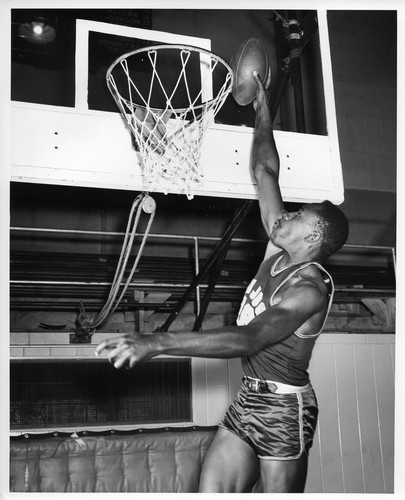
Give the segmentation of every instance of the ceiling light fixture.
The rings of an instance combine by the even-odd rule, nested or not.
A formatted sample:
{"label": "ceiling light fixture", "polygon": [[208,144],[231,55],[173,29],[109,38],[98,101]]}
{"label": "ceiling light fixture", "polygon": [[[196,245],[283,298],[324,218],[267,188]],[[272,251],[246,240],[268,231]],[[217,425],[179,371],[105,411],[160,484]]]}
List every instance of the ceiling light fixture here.
{"label": "ceiling light fixture", "polygon": [[20,37],[25,39],[30,42],[38,44],[46,44],[52,42],[56,37],[56,33],[55,29],[46,18],[41,17],[37,17],[31,21],[21,24],[18,32]]}

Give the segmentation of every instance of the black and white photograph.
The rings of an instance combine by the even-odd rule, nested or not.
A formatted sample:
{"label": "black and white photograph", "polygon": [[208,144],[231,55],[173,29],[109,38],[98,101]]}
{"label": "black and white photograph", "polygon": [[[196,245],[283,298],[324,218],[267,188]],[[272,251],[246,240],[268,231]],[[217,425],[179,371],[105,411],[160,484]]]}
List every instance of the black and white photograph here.
{"label": "black and white photograph", "polygon": [[1,498],[18,498],[23,494],[123,494],[223,493],[396,494],[405,491],[401,470],[402,373],[397,304],[401,293],[397,260],[399,208],[397,190],[401,160],[401,73],[403,10],[399,1],[339,2],[260,1],[244,2],[64,1],[0,1],[2,33],[1,200],[2,393],[3,397]]}

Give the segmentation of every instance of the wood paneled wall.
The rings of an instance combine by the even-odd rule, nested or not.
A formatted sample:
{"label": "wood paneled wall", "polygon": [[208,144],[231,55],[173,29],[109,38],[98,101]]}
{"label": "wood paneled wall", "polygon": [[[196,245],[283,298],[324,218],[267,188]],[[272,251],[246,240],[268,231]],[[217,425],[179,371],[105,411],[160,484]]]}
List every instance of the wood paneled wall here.
{"label": "wood paneled wall", "polygon": [[320,411],[319,421],[314,444],[310,454],[310,461],[306,492],[337,493],[392,493],[394,489],[394,406],[395,397],[394,376],[394,335],[325,334],[319,338],[314,351],[310,369],[311,379],[317,394]]}

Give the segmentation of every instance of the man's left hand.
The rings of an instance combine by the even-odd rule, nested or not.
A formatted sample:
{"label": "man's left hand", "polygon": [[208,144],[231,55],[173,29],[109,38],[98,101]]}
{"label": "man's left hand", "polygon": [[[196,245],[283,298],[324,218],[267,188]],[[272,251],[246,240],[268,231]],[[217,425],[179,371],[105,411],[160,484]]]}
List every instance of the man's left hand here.
{"label": "man's left hand", "polygon": [[150,358],[154,356],[154,343],[153,339],[154,335],[147,335],[136,333],[131,334],[126,334],[106,340],[100,343],[96,349],[95,354],[100,356],[107,352],[108,360],[118,369],[125,367],[129,369],[139,362]]}

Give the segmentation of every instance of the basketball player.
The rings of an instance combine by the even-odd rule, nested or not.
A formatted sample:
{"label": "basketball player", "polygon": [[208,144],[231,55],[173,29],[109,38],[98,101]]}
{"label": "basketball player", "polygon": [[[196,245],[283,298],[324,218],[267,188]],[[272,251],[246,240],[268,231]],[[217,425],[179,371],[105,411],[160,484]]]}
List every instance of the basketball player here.
{"label": "basketball player", "polygon": [[200,482],[200,492],[248,492],[260,477],[264,492],[304,492],[307,471],[308,452],[312,444],[318,413],[317,402],[307,371],[313,347],[324,325],[333,298],[333,280],[320,264],[345,243],[348,233],[347,219],[339,209],[329,202],[311,203],[292,213],[285,210],[278,183],[279,165],[266,89],[258,75],[254,72],[257,88],[255,103],[256,117],[252,166],[257,185],[262,222],[269,238],[264,258],[256,276],[247,288],[238,316],[237,325],[198,332],[167,332],[150,335],[130,334],[105,341],[96,348],[97,355],[110,348],[108,358],[116,368],[131,367],[141,361],[162,354],[219,358],[241,357],[244,375],[239,393],[224,417],[205,457]]}

